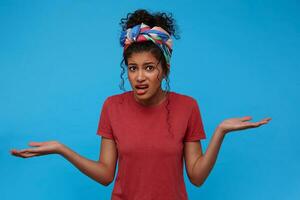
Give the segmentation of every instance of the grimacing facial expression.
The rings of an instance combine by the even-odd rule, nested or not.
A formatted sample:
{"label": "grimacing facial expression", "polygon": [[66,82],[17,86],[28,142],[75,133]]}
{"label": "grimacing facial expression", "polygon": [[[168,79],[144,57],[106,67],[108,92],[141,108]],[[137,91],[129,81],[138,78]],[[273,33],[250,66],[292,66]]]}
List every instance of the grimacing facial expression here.
{"label": "grimacing facial expression", "polygon": [[158,60],[149,52],[137,52],[139,53],[134,53],[129,57],[127,61],[128,65],[127,66],[128,78],[130,82],[132,89],[137,100],[143,102],[151,101],[151,99],[155,99],[159,95],[160,95],[162,90],[161,85],[164,75],[162,67]]}

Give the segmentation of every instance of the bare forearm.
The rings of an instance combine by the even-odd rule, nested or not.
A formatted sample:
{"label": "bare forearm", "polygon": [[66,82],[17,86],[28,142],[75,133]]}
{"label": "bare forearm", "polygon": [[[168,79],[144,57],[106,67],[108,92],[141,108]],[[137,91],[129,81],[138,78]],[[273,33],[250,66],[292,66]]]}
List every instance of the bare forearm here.
{"label": "bare forearm", "polygon": [[197,159],[193,168],[193,179],[196,185],[198,186],[202,185],[210,173],[216,161],[221,145],[225,136],[225,134],[222,130],[217,127],[215,131],[207,149],[204,155],[201,156]]}
{"label": "bare forearm", "polygon": [[103,185],[107,186],[112,180],[110,179],[112,179],[109,175],[107,168],[103,163],[90,160],[81,156],[63,144],[60,149],[59,154],[61,155],[69,161],[77,168],[83,173],[85,174],[94,180],[98,182]]}

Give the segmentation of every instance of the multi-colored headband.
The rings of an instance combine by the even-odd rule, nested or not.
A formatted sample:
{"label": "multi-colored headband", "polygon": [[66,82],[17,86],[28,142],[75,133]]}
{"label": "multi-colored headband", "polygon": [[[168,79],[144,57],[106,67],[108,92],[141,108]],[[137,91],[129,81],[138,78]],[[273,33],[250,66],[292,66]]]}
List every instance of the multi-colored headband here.
{"label": "multi-colored headband", "polygon": [[166,62],[169,69],[170,65],[170,60],[172,52],[172,40],[170,34],[166,31],[160,27],[156,26],[155,25],[152,29],[147,25],[143,23],[137,25],[132,28],[127,29],[126,31],[122,31],[120,39],[120,43],[123,48],[124,46],[124,52],[126,49],[131,43],[136,42],[141,42],[150,40],[151,41],[157,45],[162,51],[166,60]]}

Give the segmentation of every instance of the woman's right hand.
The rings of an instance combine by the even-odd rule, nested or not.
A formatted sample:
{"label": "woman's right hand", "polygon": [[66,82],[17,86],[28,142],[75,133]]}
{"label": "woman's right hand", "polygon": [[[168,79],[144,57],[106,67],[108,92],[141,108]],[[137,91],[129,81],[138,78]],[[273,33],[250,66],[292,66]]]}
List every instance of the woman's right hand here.
{"label": "woman's right hand", "polygon": [[15,156],[25,158],[50,154],[60,154],[63,147],[63,144],[62,144],[57,141],[49,141],[45,142],[30,142],[29,145],[34,147],[36,148],[29,148],[21,150],[14,149],[10,150],[10,153]]}

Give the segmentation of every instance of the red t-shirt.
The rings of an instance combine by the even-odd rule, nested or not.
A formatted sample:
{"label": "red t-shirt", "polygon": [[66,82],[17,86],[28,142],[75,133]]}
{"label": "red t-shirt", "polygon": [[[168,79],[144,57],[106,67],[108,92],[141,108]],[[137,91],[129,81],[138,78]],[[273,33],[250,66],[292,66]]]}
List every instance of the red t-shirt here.
{"label": "red t-shirt", "polygon": [[116,143],[118,155],[118,171],[111,198],[113,200],[186,200],[188,199],[183,176],[183,152],[184,142],[189,141],[195,141],[206,138],[197,101],[191,97],[173,92],[169,92],[169,98],[158,105],[147,107],[137,102],[132,91],[128,91],[121,94],[111,96],[106,99],[103,106],[98,127],[97,134],[107,138],[113,139]]}

